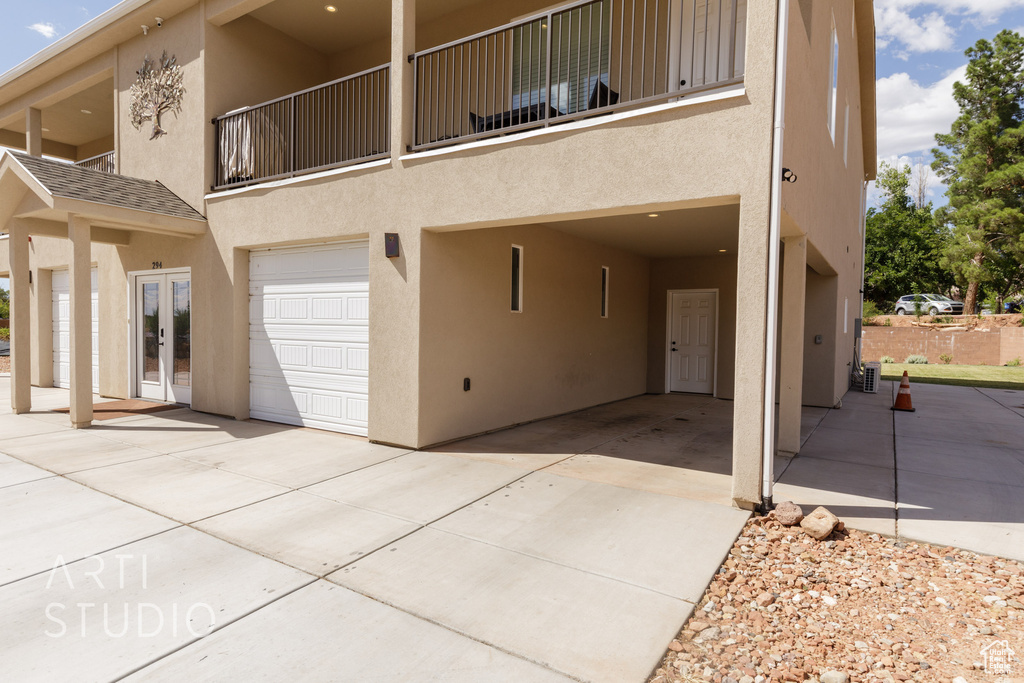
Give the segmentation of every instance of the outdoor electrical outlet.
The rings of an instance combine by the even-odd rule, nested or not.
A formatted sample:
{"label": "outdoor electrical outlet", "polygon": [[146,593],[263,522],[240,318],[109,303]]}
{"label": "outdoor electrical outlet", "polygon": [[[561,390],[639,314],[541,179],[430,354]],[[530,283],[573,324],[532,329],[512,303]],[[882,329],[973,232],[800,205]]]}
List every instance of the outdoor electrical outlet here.
{"label": "outdoor electrical outlet", "polygon": [[463,387],[464,391],[470,391],[471,384],[470,382],[470,378],[464,378]]}

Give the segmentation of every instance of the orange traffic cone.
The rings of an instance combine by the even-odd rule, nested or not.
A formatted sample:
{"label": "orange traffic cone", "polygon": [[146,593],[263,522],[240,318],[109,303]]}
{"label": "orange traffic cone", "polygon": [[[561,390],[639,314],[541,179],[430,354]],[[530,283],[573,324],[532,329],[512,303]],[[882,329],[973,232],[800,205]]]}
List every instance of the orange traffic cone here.
{"label": "orange traffic cone", "polygon": [[912,405],[908,371],[904,371],[899,390],[892,410],[916,412]]}

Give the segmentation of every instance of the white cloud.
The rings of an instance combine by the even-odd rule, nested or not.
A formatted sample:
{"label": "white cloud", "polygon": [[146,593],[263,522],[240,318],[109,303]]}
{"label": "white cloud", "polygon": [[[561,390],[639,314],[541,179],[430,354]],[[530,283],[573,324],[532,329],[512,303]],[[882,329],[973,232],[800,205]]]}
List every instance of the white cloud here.
{"label": "white cloud", "polygon": [[883,48],[894,42],[900,43],[908,53],[918,53],[951,50],[955,45],[956,32],[946,21],[943,15],[937,12],[933,12],[915,19],[905,10],[894,7],[876,7],[876,32],[879,43]]}
{"label": "white cloud", "polygon": [[1007,10],[1018,8],[1024,8],[1024,0],[876,0],[876,13],[892,9],[902,10],[908,12],[918,9],[929,9],[943,13],[952,13],[968,17],[974,22],[987,24],[995,22]]}
{"label": "white cloud", "polygon": [[48,39],[54,38],[58,33],[57,28],[52,23],[46,22],[47,23],[38,22],[27,27],[28,29],[36,32]]}
{"label": "white cloud", "polygon": [[897,73],[877,81],[878,151],[879,158],[887,158],[927,153],[936,145],[934,137],[935,133],[947,133],[959,114],[959,109],[953,97],[952,90],[954,82],[965,79],[966,65],[955,70],[942,79],[930,85],[923,85],[915,81],[906,73]]}

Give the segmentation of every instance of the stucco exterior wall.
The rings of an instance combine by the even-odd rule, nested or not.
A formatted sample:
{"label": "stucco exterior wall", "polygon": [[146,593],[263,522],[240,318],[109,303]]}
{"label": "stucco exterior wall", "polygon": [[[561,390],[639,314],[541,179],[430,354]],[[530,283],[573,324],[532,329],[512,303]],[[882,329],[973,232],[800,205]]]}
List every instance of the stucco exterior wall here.
{"label": "stucco exterior wall", "polygon": [[718,290],[717,398],[729,399],[734,398],[737,294],[737,260],[735,255],[721,255],[671,259],[652,259],[648,302],[647,377],[647,393],[664,393],[666,389],[666,357],[667,291],[681,289]]}
{"label": "stucco exterior wall", "polygon": [[[248,255],[251,248],[370,237],[370,439],[416,447],[511,424],[664,387],[664,310],[666,289],[715,287],[720,290],[719,395],[736,399],[734,479],[748,504],[758,484],[764,380],[776,3],[749,3],[744,92],[703,104],[689,97],[674,105],[424,154],[407,154],[403,139],[389,163],[208,196],[213,164],[213,116],[381,62],[386,40],[367,52],[373,63],[359,64],[358,54],[322,55],[246,18],[219,28],[204,21],[202,4],[172,15],[161,30],[125,39],[114,51],[119,127],[117,139],[121,173],[159,180],[208,216],[210,233],[194,240],[134,234],[128,247],[93,246],[101,274],[102,340],[120,339],[101,360],[101,391],[117,396],[130,394],[126,274],[160,261],[164,268],[191,266],[193,277],[194,408],[244,418],[248,416]],[[830,15],[823,7],[835,5],[837,21],[851,35],[852,0],[816,1],[794,3],[785,165],[802,177],[784,193],[788,229],[807,233],[824,276],[808,287],[808,335],[819,327],[827,343],[810,349],[810,377],[834,377],[815,401],[837,392],[852,347],[852,327],[835,312],[859,285],[859,186],[865,171],[860,142],[852,129],[846,166],[840,149],[822,155]],[[726,257],[657,262],[544,228],[539,223],[674,210],[723,201],[739,203],[739,252]],[[169,135],[155,141],[128,126],[127,92],[145,53],[157,58],[165,48],[185,67],[187,95],[181,115],[164,118]],[[530,13],[547,3],[531,0],[514,3],[481,3],[459,14],[460,24],[441,18],[416,22],[416,45],[422,49]],[[525,312],[512,316],[505,305],[507,252],[512,241],[525,247]],[[612,266],[610,320],[589,319],[589,276],[599,289],[600,265]],[[842,48],[842,96],[856,99],[854,51]],[[67,248],[44,242],[32,269],[66,264]],[[384,232],[400,234],[402,257],[390,261],[382,254]],[[394,105],[392,128],[404,130],[403,107]],[[462,392],[462,377],[473,380],[471,392]]]}
{"label": "stucco exterior wall", "polygon": [[[116,51],[117,115],[121,123],[118,135],[118,168],[122,175],[159,181],[200,212],[204,209],[203,198],[206,186],[206,161],[209,122],[206,117],[204,64],[202,53],[206,24],[197,5],[164,21],[163,27],[146,35],[141,34],[120,44]],[[139,131],[131,126],[129,90],[146,56],[158,61],[166,50],[168,56],[174,55],[184,71],[183,83],[186,90],[180,115],[164,114],[161,124],[168,134],[151,140],[151,124],[145,123]]]}
{"label": "stucco exterior wall", "polygon": [[[421,304],[420,442],[429,444],[645,393],[648,278],[648,260],[538,225],[436,234],[423,233]],[[511,245],[523,247],[522,312],[511,312]],[[608,318],[601,318],[601,266],[610,268]],[[471,391],[463,392],[463,378],[471,378]]]}
{"label": "stucco exterior wall", "polygon": [[[859,60],[867,36],[860,35],[855,25],[855,0],[797,0],[791,6],[784,165],[798,174],[798,181],[783,186],[783,207],[786,214],[785,234],[806,234],[809,242],[808,262],[820,273],[835,277],[834,293],[826,295],[817,279],[808,280],[806,359],[805,363],[805,405],[833,405],[849,388],[849,374],[854,352],[854,319],[860,317],[863,231],[862,226],[862,183],[873,172],[874,160],[864,158]],[[829,133],[827,111],[830,88],[831,41],[833,21],[839,45],[839,73],[835,112],[835,140]],[[815,334],[823,335],[823,345],[813,345]],[[831,378],[829,387],[818,386],[826,377]],[[812,281],[818,290],[811,296]]]}

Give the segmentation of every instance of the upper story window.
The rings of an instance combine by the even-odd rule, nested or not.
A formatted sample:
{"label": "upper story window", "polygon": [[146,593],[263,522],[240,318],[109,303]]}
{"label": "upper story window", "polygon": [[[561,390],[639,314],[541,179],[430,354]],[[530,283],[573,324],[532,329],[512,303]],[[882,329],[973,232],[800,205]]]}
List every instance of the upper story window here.
{"label": "upper story window", "polygon": [[834,144],[836,140],[838,83],[839,73],[839,53],[838,34],[836,28],[835,22],[833,17],[831,35],[830,66],[829,73],[830,77],[829,82],[829,88],[827,104],[827,118],[829,131]]}

